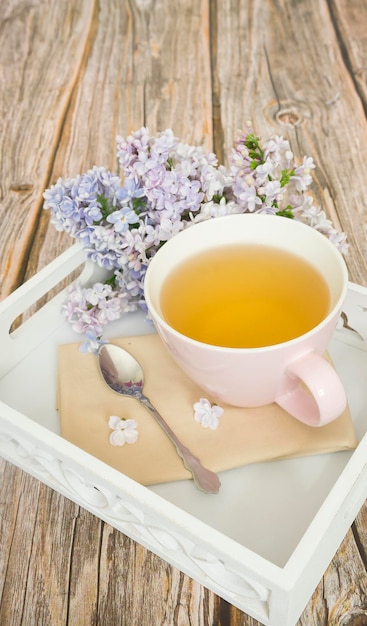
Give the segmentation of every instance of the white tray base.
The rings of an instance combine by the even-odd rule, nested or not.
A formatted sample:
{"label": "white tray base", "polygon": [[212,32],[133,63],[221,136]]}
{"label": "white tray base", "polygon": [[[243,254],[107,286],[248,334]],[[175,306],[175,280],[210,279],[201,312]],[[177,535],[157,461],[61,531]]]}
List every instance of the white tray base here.
{"label": "white tray base", "polygon": [[[218,496],[205,496],[196,490],[191,481],[158,485],[148,489],[136,484],[58,436],[58,417],[55,405],[56,389],[57,344],[80,340],[62,320],[59,314],[60,297],[11,337],[7,335],[10,319],[39,297],[54,280],[50,268],[0,307],[0,372],[0,454],[111,524],[263,623],[273,626],[293,626],[325,569],[367,495],[366,467],[367,441],[365,437],[354,453],[343,452],[257,464],[222,473],[222,489]],[[329,350],[345,386],[358,438],[362,439],[367,429],[366,355],[367,319],[367,294],[363,288],[351,285],[346,308],[350,325],[361,333],[365,340],[345,329],[337,330]],[[109,337],[152,332],[152,327],[144,321],[144,314],[135,314],[109,326]],[[81,255],[69,253],[64,257],[68,269],[72,269]],[[55,265],[58,277],[62,277],[60,262]]]}

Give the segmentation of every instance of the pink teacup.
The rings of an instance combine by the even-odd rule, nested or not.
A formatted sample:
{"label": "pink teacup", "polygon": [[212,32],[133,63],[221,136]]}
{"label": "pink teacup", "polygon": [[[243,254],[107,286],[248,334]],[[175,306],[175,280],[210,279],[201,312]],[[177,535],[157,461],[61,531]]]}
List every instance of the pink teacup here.
{"label": "pink teacup", "polygon": [[[310,227],[294,220],[276,216],[255,214],[241,214],[210,219],[189,227],[172,238],[161,248],[150,262],[145,279],[145,298],[150,313],[161,339],[174,359],[184,372],[216,401],[242,407],[255,407],[275,402],[298,420],[312,426],[322,426],[339,417],[346,407],[346,395],[342,384],[333,367],[323,356],[337,324],[347,289],[348,275],[345,263],[340,253],[326,237]],[[173,269],[199,251],[214,249],[223,244],[275,246],[301,257],[318,270],[326,281],[330,296],[329,309],[324,318],[312,329],[293,339],[272,345],[255,348],[236,348],[213,345],[196,340],[182,334],[168,324],[162,312],[160,298],[163,284]],[[194,307],[196,302],[187,302],[185,306]]]}

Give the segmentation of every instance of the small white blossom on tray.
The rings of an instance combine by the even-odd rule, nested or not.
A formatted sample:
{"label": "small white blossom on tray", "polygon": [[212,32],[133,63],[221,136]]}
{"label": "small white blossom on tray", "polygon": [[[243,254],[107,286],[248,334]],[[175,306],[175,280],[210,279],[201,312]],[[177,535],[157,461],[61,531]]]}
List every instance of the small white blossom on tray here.
{"label": "small white blossom on tray", "polygon": [[219,417],[221,417],[223,413],[223,408],[215,404],[211,404],[208,399],[204,398],[200,398],[200,400],[194,404],[194,419],[198,422],[205,428],[209,428],[215,430],[219,427]]}
{"label": "small white blossom on tray", "polygon": [[108,423],[113,432],[110,435],[109,440],[112,446],[122,446],[126,444],[124,443],[132,444],[136,442],[138,438],[137,424],[136,420],[130,419],[119,418],[118,416],[112,415],[109,419]]}

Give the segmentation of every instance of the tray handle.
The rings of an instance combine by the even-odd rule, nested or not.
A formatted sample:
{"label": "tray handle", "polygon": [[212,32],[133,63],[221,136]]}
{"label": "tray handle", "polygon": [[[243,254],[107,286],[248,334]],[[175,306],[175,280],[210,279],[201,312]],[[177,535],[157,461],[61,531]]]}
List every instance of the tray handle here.
{"label": "tray handle", "polygon": [[84,263],[84,267],[78,279],[84,284],[90,281],[100,280],[101,269],[91,262],[86,262],[84,249],[81,245],[76,244],[69,248],[12,293],[0,303],[0,376],[13,367],[21,360],[45,338],[64,322],[61,312],[61,304],[65,297],[66,288],[61,291],[13,331],[10,330],[15,320],[59,283]]}

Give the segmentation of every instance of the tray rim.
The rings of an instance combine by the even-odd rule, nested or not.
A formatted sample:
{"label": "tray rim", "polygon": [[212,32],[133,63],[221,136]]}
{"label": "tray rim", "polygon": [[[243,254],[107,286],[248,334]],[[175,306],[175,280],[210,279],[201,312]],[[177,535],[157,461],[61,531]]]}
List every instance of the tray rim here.
{"label": "tray rim", "polygon": [[[367,495],[367,488],[363,488],[367,472],[367,434],[363,437],[286,563],[283,567],[276,565],[134,481],[6,404],[0,401],[0,455],[120,530],[236,606],[265,624],[277,626],[279,618],[284,626],[292,625],[300,614],[322,575]],[[199,574],[165,550],[151,544],[148,538],[132,535],[106,512],[95,507],[77,493],[51,478],[32,463],[32,454],[18,458],[7,450],[1,439],[5,435],[22,448],[25,435],[29,445],[42,454],[42,447],[50,455],[57,453],[59,460],[75,472],[81,471],[95,479],[94,484],[106,489],[111,488],[118,494],[123,494],[130,503],[138,503],[143,507],[144,513],[172,528],[205,548],[209,554],[215,548],[218,559],[247,580],[259,586],[260,591],[253,601],[243,601],[236,592],[221,588],[206,575]],[[74,244],[0,303],[0,342],[13,354],[5,373],[18,364],[25,354],[17,348],[16,338],[26,337],[26,353],[38,343],[31,338],[34,327],[38,328],[60,309],[60,302],[64,297],[65,289],[9,336],[9,329],[15,318],[79,266],[83,266],[81,281],[96,280],[96,266],[85,261],[84,251],[79,244]],[[350,282],[349,289],[367,297],[367,288]]]}

